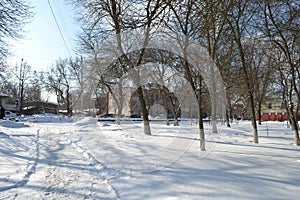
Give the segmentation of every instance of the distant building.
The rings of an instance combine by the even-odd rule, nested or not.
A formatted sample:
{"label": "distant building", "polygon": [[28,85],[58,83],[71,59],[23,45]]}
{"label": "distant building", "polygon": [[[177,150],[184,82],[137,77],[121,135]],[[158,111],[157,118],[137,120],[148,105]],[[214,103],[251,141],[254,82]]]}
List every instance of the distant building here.
{"label": "distant building", "polygon": [[[177,98],[173,93],[164,91],[163,93],[159,88],[150,88],[144,90],[144,96],[146,103],[146,105],[149,110],[149,114],[152,116],[166,115],[166,111],[170,117],[174,115],[170,100],[172,100],[173,104],[179,106],[179,103]],[[141,109],[138,96],[135,88],[128,87],[126,88],[122,88],[123,92],[123,98],[122,115],[126,115],[133,114],[142,115]],[[117,106],[111,93],[107,94],[104,94],[96,99],[95,106],[98,109],[97,114],[107,114],[105,113],[113,114],[117,114]],[[167,110],[164,108],[167,107]],[[120,97],[115,97],[118,98]]]}
{"label": "distant building", "polygon": [[[273,98],[275,99],[270,99],[265,102],[262,106],[261,117],[262,115],[262,121],[283,121],[288,120],[288,114],[287,112],[285,103],[281,100],[283,99],[277,99]],[[256,118],[258,117],[257,115]]]}
{"label": "distant building", "polygon": [[3,93],[0,93],[0,103],[4,108],[5,110],[16,111],[17,111],[17,104],[14,98],[12,98],[8,95]]}
{"label": "distant building", "polygon": [[22,113],[28,115],[38,114],[47,113],[57,114],[58,112],[59,107],[58,106],[56,103],[53,103],[38,101],[34,102],[25,103],[23,109]]}

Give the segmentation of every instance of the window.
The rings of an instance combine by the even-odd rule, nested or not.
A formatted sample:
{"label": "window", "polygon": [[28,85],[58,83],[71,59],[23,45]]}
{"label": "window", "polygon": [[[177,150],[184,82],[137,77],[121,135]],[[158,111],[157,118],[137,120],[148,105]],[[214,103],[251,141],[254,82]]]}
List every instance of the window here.
{"label": "window", "polygon": [[286,107],[286,106],[285,102],[282,102],[281,105],[281,109],[285,109]]}
{"label": "window", "polygon": [[268,109],[272,109],[272,103],[268,103],[268,107],[267,105]]}

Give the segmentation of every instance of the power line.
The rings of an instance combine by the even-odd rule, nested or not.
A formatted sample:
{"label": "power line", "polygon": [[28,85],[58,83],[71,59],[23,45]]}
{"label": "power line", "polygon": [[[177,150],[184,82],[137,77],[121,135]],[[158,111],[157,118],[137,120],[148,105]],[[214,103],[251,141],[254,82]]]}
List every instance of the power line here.
{"label": "power line", "polygon": [[65,35],[67,35],[67,40],[69,43],[70,44],[72,43],[69,36],[70,36],[69,31],[68,33],[68,29],[65,22],[63,13],[61,9],[61,6],[59,2],[61,2],[61,0],[56,0],[55,2],[56,8],[58,12],[59,17],[61,20],[61,25],[64,31],[65,31]]}
{"label": "power line", "polygon": [[50,0],[48,0],[48,4],[54,19],[57,27],[59,31],[61,37],[63,41],[64,45],[70,56],[71,56],[71,53],[69,49],[65,39],[63,35],[62,31],[60,27],[57,19],[54,12],[52,7],[50,3]]}

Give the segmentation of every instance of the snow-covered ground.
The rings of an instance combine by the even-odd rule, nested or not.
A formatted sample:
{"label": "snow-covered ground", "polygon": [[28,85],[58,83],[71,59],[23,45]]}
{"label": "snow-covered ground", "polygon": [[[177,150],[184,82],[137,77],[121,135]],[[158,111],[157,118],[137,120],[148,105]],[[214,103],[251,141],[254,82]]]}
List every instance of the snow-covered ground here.
{"label": "snow-covered ground", "polygon": [[189,121],[180,122],[180,126],[167,126],[162,122],[151,122],[152,136],[143,135],[142,122],[125,121],[120,127],[112,122],[99,122],[94,118],[69,119],[58,117],[43,117],[37,116],[22,122],[0,121],[0,199],[117,199],[128,200],[157,199],[161,200],[194,199],[300,199],[300,148],[294,145],[293,134],[285,122],[264,122],[259,128],[260,144],[254,144],[252,139],[251,122],[232,123],[232,129],[220,124],[218,134],[211,133],[210,125],[206,124],[206,151],[200,152],[199,144],[198,128],[196,124]]}

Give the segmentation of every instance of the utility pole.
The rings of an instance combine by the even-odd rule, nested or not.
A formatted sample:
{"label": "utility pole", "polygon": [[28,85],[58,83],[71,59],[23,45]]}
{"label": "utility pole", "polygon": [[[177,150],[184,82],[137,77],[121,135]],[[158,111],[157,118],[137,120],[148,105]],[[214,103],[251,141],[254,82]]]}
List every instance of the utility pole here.
{"label": "utility pole", "polygon": [[18,99],[19,97],[18,106],[18,113],[21,115],[23,107],[24,91],[24,78],[23,63],[23,59],[22,57],[20,67],[19,71],[20,69],[19,80],[19,94],[18,97],[19,95]]}

